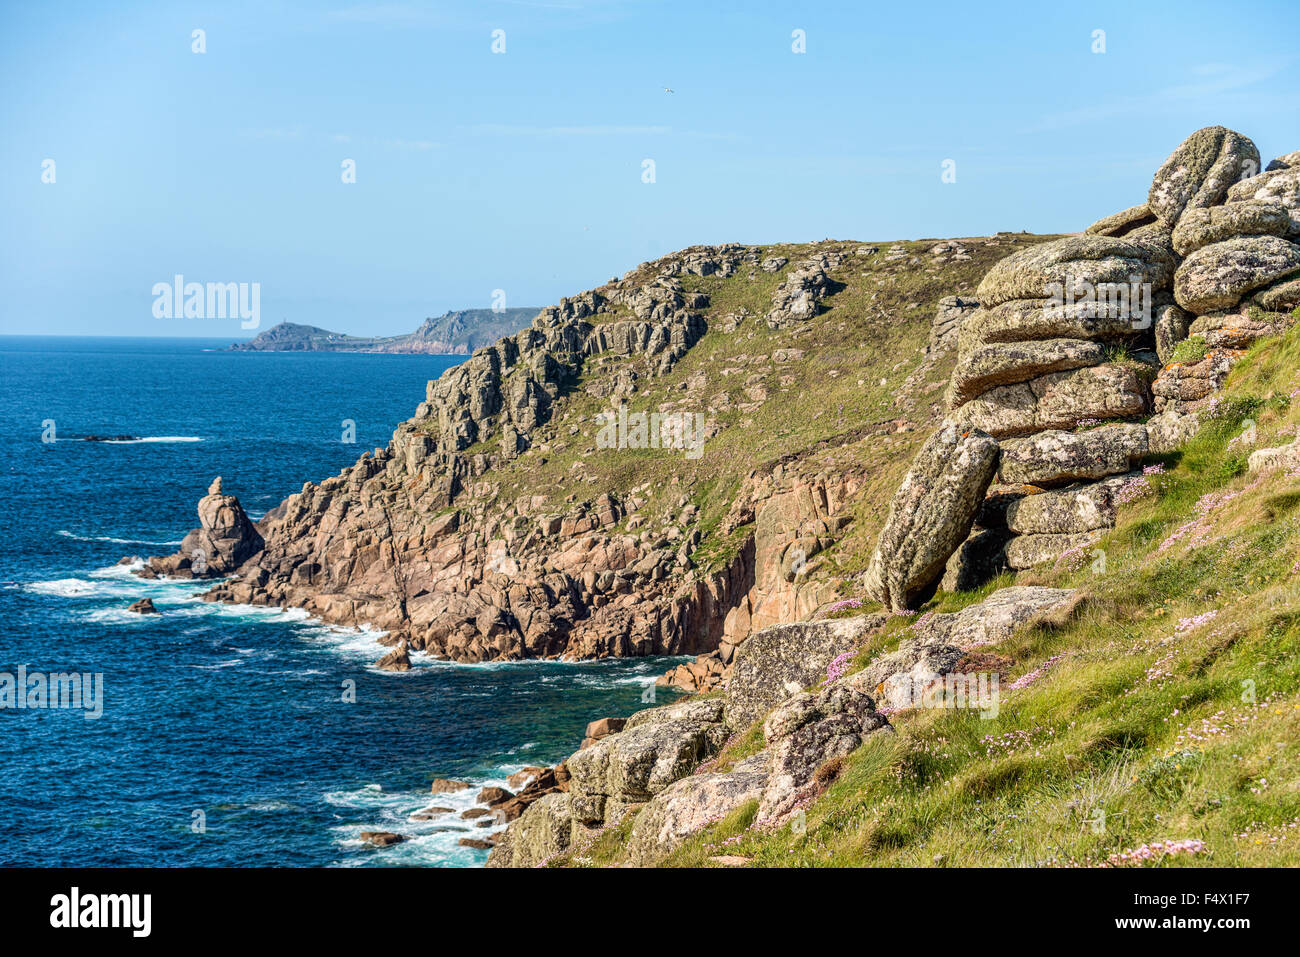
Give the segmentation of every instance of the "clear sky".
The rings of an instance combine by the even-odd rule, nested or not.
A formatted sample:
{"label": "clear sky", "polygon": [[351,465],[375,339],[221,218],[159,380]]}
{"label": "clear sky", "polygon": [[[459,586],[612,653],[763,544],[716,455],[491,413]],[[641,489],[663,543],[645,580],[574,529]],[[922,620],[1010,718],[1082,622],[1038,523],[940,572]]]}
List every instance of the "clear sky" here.
{"label": "clear sky", "polygon": [[[358,334],[397,334],[451,308],[487,308],[500,288],[509,306],[545,306],[668,251],[698,243],[977,236],[1000,230],[1071,231],[1144,199],[1153,171],[1180,140],[1199,127],[1221,123],[1253,137],[1266,159],[1300,148],[1300,5],[1293,1],[1151,3],[652,2],[648,0],[483,0],[479,2],[17,3],[0,6],[0,288],[0,333],[249,336],[232,319],[154,318],[152,287],[181,273],[187,281],[260,283],[262,329],[286,319]],[[192,52],[195,29],[205,30],[206,53]],[[794,30],[805,31],[806,53],[792,52]],[[946,159],[955,161],[956,182],[941,182]],[[493,53],[493,30],[504,30],[505,53]],[[1105,53],[1093,53],[1095,30],[1105,30]],[[342,182],[347,159],[355,161],[356,183]],[[54,160],[54,183],[41,182],[46,159]],[[655,183],[642,182],[646,159],[654,160]]]}

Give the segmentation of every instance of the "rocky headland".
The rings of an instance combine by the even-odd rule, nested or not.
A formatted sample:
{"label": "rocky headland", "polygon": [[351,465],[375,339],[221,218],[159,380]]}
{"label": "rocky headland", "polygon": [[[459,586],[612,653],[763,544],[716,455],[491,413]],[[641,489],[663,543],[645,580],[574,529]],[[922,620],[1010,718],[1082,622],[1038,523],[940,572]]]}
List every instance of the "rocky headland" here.
{"label": "rocky headland", "polygon": [[[639,266],[620,279],[543,309],[526,329],[479,350],[429,385],[425,399],[390,441],[338,475],[306,485],[254,524],[217,480],[199,506],[201,523],[175,555],[150,559],[142,574],[220,578],[208,599],[305,608],[327,622],[375,625],[394,648],[383,667],[418,653],[459,661],[693,654],[662,680],[699,696],[591,725],[581,748],[516,803],[488,863],[510,867],[579,860],[616,831],[621,863],[656,863],[701,831],[745,808],[760,831],[785,827],[817,802],[858,752],[880,749],[921,688],[960,674],[1012,675],[1017,636],[1067,628],[1093,605],[1085,589],[1040,583],[1046,572],[1101,561],[1094,550],[1148,485],[1146,462],[1173,462],[1213,414],[1229,374],[1254,345],[1291,329],[1300,300],[1300,152],[1262,164],[1256,146],[1243,135],[1215,126],[1192,133],[1156,172],[1145,202],[1066,237],[1014,235],[873,245],[829,240],[802,246],[699,246]],[[699,414],[697,457],[679,442],[602,442],[597,415]],[[1300,460],[1287,445],[1249,457],[1260,474]],[[949,610],[914,613],[944,595],[971,595]]]}

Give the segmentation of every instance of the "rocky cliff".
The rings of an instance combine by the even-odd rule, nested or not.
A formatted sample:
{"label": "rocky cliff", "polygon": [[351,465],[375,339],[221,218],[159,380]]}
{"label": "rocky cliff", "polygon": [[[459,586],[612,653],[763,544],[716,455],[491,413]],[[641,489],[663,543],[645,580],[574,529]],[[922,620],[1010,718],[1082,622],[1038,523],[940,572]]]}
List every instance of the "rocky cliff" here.
{"label": "rocky cliff", "polygon": [[504,336],[511,335],[527,325],[537,310],[530,308],[504,308],[499,311],[490,309],[456,310],[438,317],[428,318],[412,333],[387,337],[367,337],[346,335],[306,324],[282,322],[247,341],[234,344],[230,348],[235,351],[280,352],[349,352],[466,355]]}
{"label": "rocky cliff", "polygon": [[952,300],[951,290],[971,291],[982,270],[1008,251],[1037,244],[1039,237],[1005,235],[975,240],[901,243],[887,247],[831,241],[803,246],[694,248],[642,265],[620,279],[542,310],[527,329],[480,350],[439,378],[390,442],[339,475],[306,485],[259,521],[243,562],[195,568],[189,549],[151,562],[152,573],[231,577],[210,592],[212,599],[304,607],[328,622],[374,624],[414,652],[467,661],[549,656],[692,654],[703,656],[670,679],[689,689],[714,686],[728,670],[736,647],[754,630],[807,615],[843,589],[840,562],[851,564],[879,524],[875,499],[940,409],[940,392],[951,368],[952,317],[970,305]]}

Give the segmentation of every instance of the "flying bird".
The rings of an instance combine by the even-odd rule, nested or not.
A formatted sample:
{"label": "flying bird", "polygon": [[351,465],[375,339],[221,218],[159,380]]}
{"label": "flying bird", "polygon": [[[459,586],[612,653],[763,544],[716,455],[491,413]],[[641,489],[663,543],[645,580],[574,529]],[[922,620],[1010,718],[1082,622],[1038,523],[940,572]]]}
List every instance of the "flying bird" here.
{"label": "flying bird", "polygon": [[664,88],[664,92],[668,93],[670,94],[675,92],[670,88]]}

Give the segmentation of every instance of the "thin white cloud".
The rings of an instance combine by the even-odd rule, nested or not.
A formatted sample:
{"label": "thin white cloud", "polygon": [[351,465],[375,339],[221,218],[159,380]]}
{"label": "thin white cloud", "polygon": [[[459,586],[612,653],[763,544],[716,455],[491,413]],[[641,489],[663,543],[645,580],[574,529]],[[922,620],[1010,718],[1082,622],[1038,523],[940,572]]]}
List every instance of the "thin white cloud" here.
{"label": "thin white cloud", "polygon": [[1093,124],[1123,116],[1150,115],[1185,105],[1201,107],[1209,100],[1234,93],[1270,80],[1284,72],[1291,61],[1283,63],[1244,69],[1224,64],[1211,64],[1191,72],[1204,79],[1169,86],[1146,95],[1122,97],[1111,101],[1047,115],[1025,132],[1039,132]]}
{"label": "thin white cloud", "polygon": [[540,126],[513,124],[479,124],[470,128],[471,133],[481,135],[534,136],[608,136],[631,135],[664,135],[672,133],[670,126],[606,125]]}

